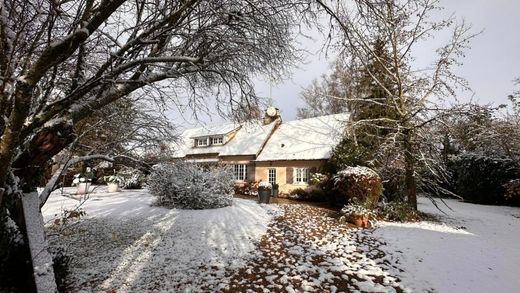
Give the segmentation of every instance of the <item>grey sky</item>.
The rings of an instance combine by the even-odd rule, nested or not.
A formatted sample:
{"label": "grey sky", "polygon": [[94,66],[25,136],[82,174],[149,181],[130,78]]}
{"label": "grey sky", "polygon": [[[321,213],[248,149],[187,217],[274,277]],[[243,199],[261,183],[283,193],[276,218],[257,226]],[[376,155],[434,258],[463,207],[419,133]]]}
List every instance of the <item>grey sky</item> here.
{"label": "grey sky", "polygon": [[[463,18],[469,23],[473,25],[474,32],[484,31],[473,40],[461,67],[456,70],[459,75],[467,79],[473,92],[459,93],[459,99],[463,101],[468,100],[473,96],[473,100],[482,104],[491,103],[499,104],[507,102],[507,96],[515,90],[513,80],[520,77],[520,0],[440,0],[445,9],[439,13],[444,18],[454,13],[457,18]],[[302,89],[306,87],[315,79],[326,73],[334,56],[327,58],[321,50],[323,45],[323,40],[317,33],[309,32],[314,36],[315,40],[300,38],[301,47],[310,52],[305,62],[292,70],[292,76],[279,84],[272,85],[272,91],[273,104],[279,108],[285,121],[294,120],[296,115],[296,108],[303,105],[300,96]],[[446,35],[440,35],[431,41],[424,44],[415,51],[416,62],[424,66],[431,64],[435,57],[434,53],[436,48],[442,45],[442,41]],[[270,93],[270,87],[268,82],[258,80],[256,84],[257,95],[268,97]],[[222,119],[214,116],[210,118],[202,116],[202,120],[207,124],[219,123]],[[184,124],[180,127],[192,127],[177,114],[172,114],[176,123]]]}
{"label": "grey sky", "polygon": [[[464,60],[463,66],[457,69],[457,73],[468,80],[470,86],[475,93],[473,99],[481,103],[492,103],[498,104],[507,102],[507,95],[512,93],[514,89],[513,79],[520,77],[520,1],[510,0],[441,0],[441,4],[446,8],[441,12],[445,17],[455,12],[456,18],[464,18],[467,22],[472,24],[475,32],[484,31],[473,40]],[[292,78],[272,87],[272,95],[275,105],[281,109],[283,120],[294,120],[296,113],[296,107],[301,106],[300,92],[305,87],[309,85],[311,81],[327,71],[331,59],[326,59],[323,53],[319,53],[323,41],[317,37],[316,41],[302,40],[302,45],[308,50],[317,54],[307,56],[307,64],[300,64],[300,68],[294,69]],[[430,64],[434,57],[434,50],[440,45],[443,38],[440,36],[431,42],[425,44],[416,50],[415,54],[418,62],[422,64]],[[269,84],[264,82],[257,82],[258,95],[269,96]],[[460,100],[469,100],[473,93],[460,93]]]}

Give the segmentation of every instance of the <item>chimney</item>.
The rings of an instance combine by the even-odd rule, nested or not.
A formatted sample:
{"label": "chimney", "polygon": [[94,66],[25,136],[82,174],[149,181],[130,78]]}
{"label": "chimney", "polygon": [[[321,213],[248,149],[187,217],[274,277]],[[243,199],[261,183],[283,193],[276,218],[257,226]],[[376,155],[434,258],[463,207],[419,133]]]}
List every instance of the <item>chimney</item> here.
{"label": "chimney", "polygon": [[263,122],[264,125],[267,125],[271,123],[281,116],[280,115],[279,109],[272,106],[269,106],[266,110],[264,115]]}

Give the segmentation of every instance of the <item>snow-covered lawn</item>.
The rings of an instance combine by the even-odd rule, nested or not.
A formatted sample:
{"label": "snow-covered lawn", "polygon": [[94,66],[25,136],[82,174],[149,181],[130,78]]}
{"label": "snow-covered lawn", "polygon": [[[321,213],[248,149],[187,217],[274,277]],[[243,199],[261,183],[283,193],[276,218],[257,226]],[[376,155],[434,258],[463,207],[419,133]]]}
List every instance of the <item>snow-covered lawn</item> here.
{"label": "snow-covered lawn", "polygon": [[470,292],[520,292],[520,208],[496,206],[488,206],[465,203],[454,200],[448,200],[447,204],[452,210],[439,205],[448,215],[439,212],[427,198],[419,198],[419,210],[438,215],[444,224],[427,222],[409,223],[404,224],[392,223],[380,223],[371,235],[388,243],[380,248],[385,251],[390,252],[399,260],[399,265],[403,272],[395,272],[405,286],[416,292],[455,292],[459,293]]}
{"label": "snow-covered lawn", "polygon": [[44,217],[48,224],[51,243],[65,245],[74,257],[71,266],[71,291],[108,291],[125,292],[180,291],[285,292],[489,292],[517,292],[520,287],[520,208],[475,205],[449,200],[448,204],[454,210],[444,209],[448,215],[441,214],[427,199],[420,198],[419,210],[438,215],[442,222],[395,223],[379,222],[375,229],[358,229],[339,224],[332,211],[306,205],[258,205],[254,200],[234,199],[233,206],[214,210],[173,210],[152,206],[153,197],[146,190],[130,191],[108,194],[101,189],[81,206],[87,215],[66,225],[54,226],[52,220],[65,209],[73,209],[79,202],[54,192],[43,209]]}
{"label": "snow-covered lawn", "polygon": [[[93,194],[81,207],[87,213],[85,217],[60,232],[60,237],[50,237],[51,243],[59,243],[67,246],[69,251],[74,257],[70,267],[72,271],[72,291],[82,290],[88,292],[93,291],[138,292],[158,290],[179,290],[196,289],[202,286],[216,288],[223,283],[225,270],[239,267],[247,260],[247,256],[266,229],[269,222],[277,210],[275,206],[263,206],[249,200],[235,199],[233,206],[214,210],[172,210],[151,206],[153,199],[147,191],[141,190],[108,194],[104,193]],[[42,211],[45,219],[52,227],[52,219],[64,209],[72,209],[78,204],[76,200],[64,197],[55,191]],[[51,227],[49,232],[56,232],[59,228]]]}

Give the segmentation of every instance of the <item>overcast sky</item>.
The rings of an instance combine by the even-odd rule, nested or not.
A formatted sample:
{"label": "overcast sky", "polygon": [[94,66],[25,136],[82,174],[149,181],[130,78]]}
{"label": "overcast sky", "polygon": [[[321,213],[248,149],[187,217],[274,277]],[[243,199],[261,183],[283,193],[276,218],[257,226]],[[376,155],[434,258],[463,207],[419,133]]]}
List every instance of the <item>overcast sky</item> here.
{"label": "overcast sky", "polygon": [[[459,75],[467,79],[473,92],[460,93],[458,98],[462,101],[472,99],[482,104],[491,103],[497,104],[507,103],[507,96],[515,90],[513,80],[520,77],[520,0],[441,0],[441,5],[446,7],[441,13],[444,18],[454,13],[457,18],[464,18],[468,23],[472,24],[474,32],[483,31],[472,42],[461,67],[456,70]],[[268,97],[272,91],[273,104],[281,110],[283,120],[287,121],[296,119],[296,108],[303,105],[300,96],[302,89],[308,86],[312,81],[328,71],[330,63],[334,56],[327,58],[322,51],[323,39],[316,33],[312,33],[315,37],[315,41],[301,37],[301,47],[311,52],[306,58],[306,61],[293,70],[290,78],[278,84],[271,85],[271,90],[268,82],[258,80],[256,84],[257,95]],[[431,64],[435,57],[434,53],[436,48],[442,45],[443,36],[439,35],[434,40],[419,47],[414,54],[418,62],[425,65]],[[222,119],[214,117],[213,121],[206,123],[211,125]],[[179,116],[175,121],[180,122]]]}
{"label": "overcast sky", "polygon": [[[460,100],[467,100],[472,97],[480,103],[493,103],[497,104],[506,103],[507,97],[514,89],[513,79],[520,77],[520,0],[441,0],[441,4],[446,8],[442,12],[446,17],[453,13],[459,18],[464,18],[467,22],[472,24],[474,32],[484,31],[473,40],[464,60],[464,65],[456,70],[459,75],[467,79],[474,93],[461,93]],[[306,49],[316,53],[306,57],[308,64],[302,64],[299,69],[294,69],[292,78],[272,87],[272,95],[275,105],[281,109],[283,120],[295,120],[296,108],[303,104],[300,98],[301,91],[310,84],[313,79],[318,77],[328,70],[331,58],[327,59],[324,54],[320,52],[322,41],[318,37],[315,42],[302,39],[302,44]],[[433,61],[435,48],[440,46],[442,36],[416,50],[415,54],[418,62],[429,64]],[[264,82],[258,82],[256,87],[259,95],[269,96],[269,84]]]}

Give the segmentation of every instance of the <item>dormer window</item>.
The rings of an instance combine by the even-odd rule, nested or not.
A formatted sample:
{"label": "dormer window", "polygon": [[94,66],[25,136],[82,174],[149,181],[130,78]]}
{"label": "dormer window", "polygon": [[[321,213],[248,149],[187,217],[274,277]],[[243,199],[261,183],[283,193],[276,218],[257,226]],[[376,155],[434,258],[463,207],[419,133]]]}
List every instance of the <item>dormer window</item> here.
{"label": "dormer window", "polygon": [[211,144],[214,145],[222,145],[224,141],[223,136],[220,136],[216,137],[212,137],[211,140]]}
{"label": "dormer window", "polygon": [[199,147],[204,146],[208,146],[208,138],[198,138],[196,139],[195,140],[195,146]]}

